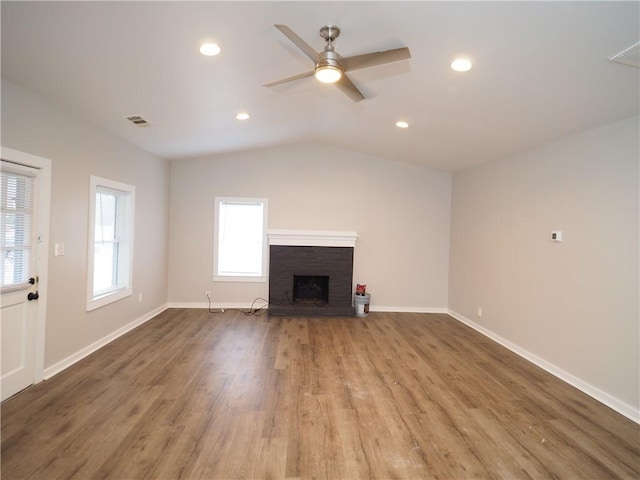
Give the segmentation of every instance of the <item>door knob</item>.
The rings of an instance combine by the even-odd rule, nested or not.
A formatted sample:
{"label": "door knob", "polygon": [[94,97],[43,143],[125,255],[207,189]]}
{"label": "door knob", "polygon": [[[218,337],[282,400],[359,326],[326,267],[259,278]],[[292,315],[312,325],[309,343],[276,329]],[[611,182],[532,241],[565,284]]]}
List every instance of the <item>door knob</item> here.
{"label": "door knob", "polygon": [[27,297],[29,301],[36,300],[39,298],[39,295],[37,291],[35,292],[30,292]]}

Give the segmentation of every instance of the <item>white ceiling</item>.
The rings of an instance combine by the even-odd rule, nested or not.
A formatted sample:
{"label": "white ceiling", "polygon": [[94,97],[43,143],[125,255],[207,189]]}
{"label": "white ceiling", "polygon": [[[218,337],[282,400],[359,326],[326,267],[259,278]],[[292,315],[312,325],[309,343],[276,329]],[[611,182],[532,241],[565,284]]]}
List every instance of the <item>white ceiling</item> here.
{"label": "white ceiling", "polygon": [[[81,118],[162,158],[175,159],[305,141],[320,142],[391,159],[421,164],[448,171],[456,171],[538,146],[559,138],[639,113],[639,69],[611,62],[609,58],[640,40],[639,2],[126,2],[2,2],[2,77],[64,106]],[[320,84],[312,77],[267,89],[261,84],[310,70],[313,63],[273,26],[276,22],[288,25],[318,51],[324,46],[317,30],[325,24],[336,24],[343,31],[334,46],[344,56],[408,46],[413,58],[348,74],[367,99],[356,104],[334,86]],[[465,54],[475,62],[472,70],[464,74],[453,72],[448,65],[456,54]],[[223,49],[218,57],[204,57],[197,50],[204,39],[214,39]],[[137,128],[122,117],[133,114],[142,115],[152,125]],[[249,111],[251,118],[243,123],[234,118],[239,111]],[[412,125],[404,131],[393,126],[401,118]]]}

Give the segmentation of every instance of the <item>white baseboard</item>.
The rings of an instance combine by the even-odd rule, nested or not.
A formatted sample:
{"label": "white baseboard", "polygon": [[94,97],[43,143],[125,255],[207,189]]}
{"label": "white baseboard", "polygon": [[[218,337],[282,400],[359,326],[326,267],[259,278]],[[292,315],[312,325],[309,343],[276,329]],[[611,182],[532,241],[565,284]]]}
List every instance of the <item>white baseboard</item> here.
{"label": "white baseboard", "polygon": [[113,332],[68,357],[45,369],[43,375],[45,380],[50,378],[86,357],[121,336],[146,322],[161,313],[167,309],[167,304],[159,307]]}
{"label": "white baseboard", "polygon": [[[252,304],[250,303],[211,303],[210,307],[212,310],[227,309],[235,309],[248,310],[251,308],[264,308],[268,302],[259,300]],[[209,306],[208,302],[176,302],[168,304],[168,308],[202,309],[208,309]]]}
{"label": "white baseboard", "polygon": [[379,306],[371,304],[369,311],[372,312],[386,312],[409,313],[449,313],[448,309],[439,307],[397,307]]}
{"label": "white baseboard", "polygon": [[500,344],[520,356],[600,402],[612,409],[628,418],[636,423],[640,424],[640,411],[573,375],[567,372],[530,352],[507,340],[458,313],[449,309],[448,314],[457,320]]}
{"label": "white baseboard", "polygon": [[[370,305],[369,312],[389,312],[412,313],[443,313],[448,314],[449,312],[448,308],[434,307],[394,307]],[[242,303],[244,304],[224,303],[212,303],[210,308],[214,310],[225,309],[242,309],[247,310],[252,308],[252,304]],[[186,308],[207,309],[209,306],[207,302],[195,302],[191,303],[177,302],[168,304],[168,308]],[[253,306],[253,308],[260,308],[267,303],[262,301],[257,301]]]}

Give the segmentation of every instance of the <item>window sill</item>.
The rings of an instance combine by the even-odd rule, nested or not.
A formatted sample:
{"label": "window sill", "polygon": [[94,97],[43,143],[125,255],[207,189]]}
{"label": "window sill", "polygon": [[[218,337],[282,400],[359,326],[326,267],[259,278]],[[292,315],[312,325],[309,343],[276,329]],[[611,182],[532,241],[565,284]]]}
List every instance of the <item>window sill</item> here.
{"label": "window sill", "polygon": [[91,311],[115,302],[132,295],[132,288],[125,288],[88,300],[86,308],[86,311]]}

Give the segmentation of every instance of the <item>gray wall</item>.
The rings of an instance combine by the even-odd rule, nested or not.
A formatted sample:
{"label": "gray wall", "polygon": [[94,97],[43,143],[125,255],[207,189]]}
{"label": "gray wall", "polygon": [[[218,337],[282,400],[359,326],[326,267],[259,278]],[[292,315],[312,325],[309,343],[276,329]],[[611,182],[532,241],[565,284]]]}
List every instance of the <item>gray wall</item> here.
{"label": "gray wall", "polygon": [[[571,137],[505,160],[493,162],[455,175],[453,185],[449,306],[452,311],[584,382],[591,393],[603,392],[638,412],[640,404],[639,311],[639,133],[638,116]],[[563,230],[563,243],[550,242],[551,230]],[[484,309],[482,317],[477,316],[477,307]]]}
{"label": "gray wall", "polygon": [[248,305],[257,297],[268,298],[268,284],[226,283],[212,282],[214,196],[241,196],[269,198],[269,229],[286,229],[355,231],[359,234],[354,253],[354,282],[366,284],[373,308],[399,310],[445,310],[447,304],[451,175],[420,166],[396,162],[318,144],[299,144],[255,151],[221,155],[172,163],[169,304],[196,304],[205,302],[204,290],[211,290],[214,303]]}
{"label": "gray wall", "polygon": [[[64,360],[139,318],[166,305],[167,291],[167,274],[169,178],[170,171],[168,163],[81,122],[57,106],[50,105],[46,100],[3,80],[2,85],[2,146],[52,159],[52,185],[48,291],[45,348],[45,369]],[[88,205],[89,175],[96,175],[136,186],[135,241],[133,279],[134,296],[86,313]],[[54,242],[65,242],[65,256],[54,257],[53,252]],[[138,293],[142,293],[142,302],[138,302]]]}

